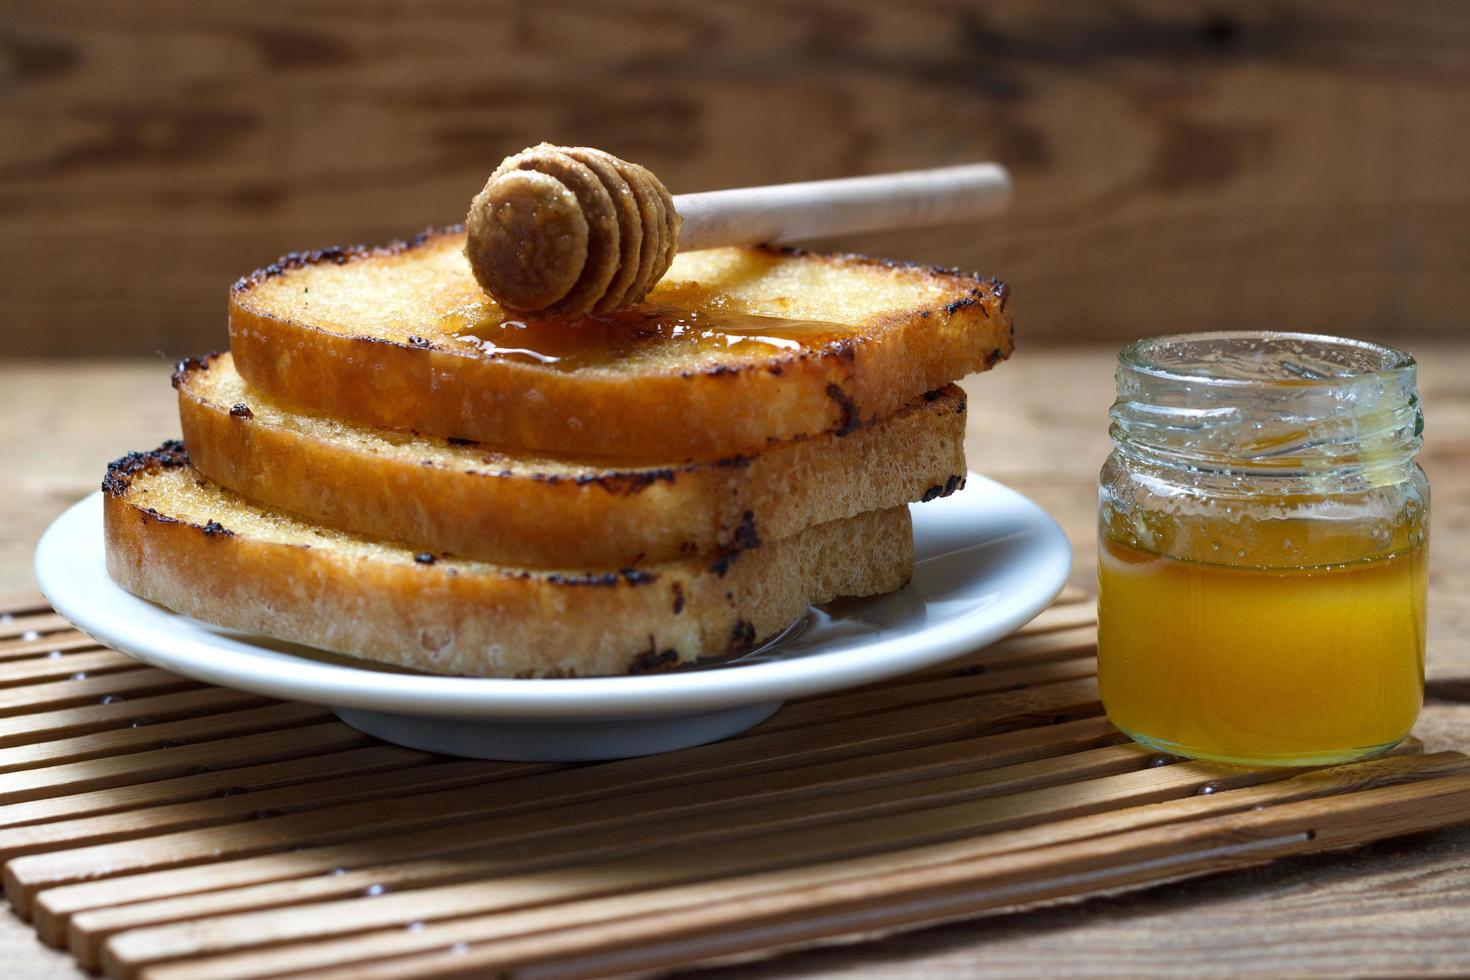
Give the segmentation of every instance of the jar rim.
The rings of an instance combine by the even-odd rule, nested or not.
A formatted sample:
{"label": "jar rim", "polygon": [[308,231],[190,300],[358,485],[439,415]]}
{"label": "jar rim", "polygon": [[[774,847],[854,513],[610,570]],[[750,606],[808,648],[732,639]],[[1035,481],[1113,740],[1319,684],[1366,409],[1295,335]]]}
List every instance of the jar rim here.
{"label": "jar rim", "polygon": [[1314,334],[1267,331],[1236,331],[1163,336],[1133,343],[1120,352],[1116,377],[1117,397],[1111,409],[1111,434],[1119,449],[1150,458],[1160,465],[1232,473],[1305,474],[1315,479],[1326,471],[1380,481],[1406,470],[1422,445],[1423,418],[1417,393],[1415,360],[1403,351],[1376,343]]}
{"label": "jar rim", "polygon": [[[1397,348],[1364,340],[1304,332],[1243,330],[1187,333],[1146,338],[1128,344],[1118,354],[1119,363],[1130,371],[1163,381],[1232,388],[1267,385],[1306,388],[1339,386],[1414,370],[1417,363],[1409,353]],[[1265,373],[1255,377],[1232,377],[1206,370],[1203,362],[1170,366],[1161,355],[1193,346],[1228,347],[1233,342],[1247,345],[1278,346],[1283,354],[1296,345],[1298,353],[1309,347],[1318,353],[1360,358],[1360,362],[1335,365],[1343,369],[1341,373],[1322,373],[1308,367],[1298,372]]]}

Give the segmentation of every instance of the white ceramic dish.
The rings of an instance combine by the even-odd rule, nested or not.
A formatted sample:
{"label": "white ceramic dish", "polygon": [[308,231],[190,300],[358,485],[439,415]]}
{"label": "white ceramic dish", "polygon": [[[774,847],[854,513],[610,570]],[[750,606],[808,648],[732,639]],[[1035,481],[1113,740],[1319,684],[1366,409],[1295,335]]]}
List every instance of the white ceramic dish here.
{"label": "white ceramic dish", "polygon": [[54,522],[38,545],[35,567],[41,589],[58,612],[98,640],[143,661],[205,682],[332,707],[345,722],[386,740],[438,752],[484,758],[569,761],[634,756],[697,745],[735,734],[771,716],[784,700],[880,680],[979,649],[1007,635],[1043,610],[1060,591],[1070,568],[1070,548],[1058,525],[1034,503],[995,482],[971,473],[966,488],[948,498],[913,507],[917,565],[911,585],[892,595],[814,608],[780,638],[735,661],[695,670],[640,676],[566,679],[493,679],[444,677],[377,669],[287,644],[206,625],[134,596],[114,584],[105,569],[100,492],[76,504]]}

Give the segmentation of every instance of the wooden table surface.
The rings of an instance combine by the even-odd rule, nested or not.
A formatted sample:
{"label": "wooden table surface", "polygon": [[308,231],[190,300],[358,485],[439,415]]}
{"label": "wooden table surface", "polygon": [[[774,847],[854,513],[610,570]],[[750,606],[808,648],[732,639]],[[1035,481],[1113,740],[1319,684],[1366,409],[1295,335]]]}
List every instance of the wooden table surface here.
{"label": "wooden table surface", "polygon": [[[863,945],[814,951],[716,972],[742,976],[858,974],[891,977],[954,975],[1054,976],[1060,974],[1112,975],[1385,974],[1470,975],[1470,828],[1457,829],[1384,843],[1358,851],[1288,861],[1257,871],[1160,887],[1146,892],[944,926]],[[128,450],[150,448],[178,431],[167,365],[159,361],[0,363],[0,436],[12,459],[8,492],[0,495],[0,594],[31,586],[30,556],[43,527],[67,505],[96,488],[106,462]],[[1097,471],[1108,450],[1105,414],[1112,395],[1112,348],[1067,347],[1024,351],[994,372],[971,380],[969,464],[1035,498],[1063,524],[1076,548],[1075,582],[1091,585],[1093,556],[1093,512]],[[1470,455],[1470,342],[1401,342],[1419,357],[1428,431],[1421,460],[1433,483],[1429,696],[1416,733],[1430,749],[1470,748]],[[81,976],[65,955],[41,947],[21,921],[0,915],[0,958],[5,976],[22,980]]]}

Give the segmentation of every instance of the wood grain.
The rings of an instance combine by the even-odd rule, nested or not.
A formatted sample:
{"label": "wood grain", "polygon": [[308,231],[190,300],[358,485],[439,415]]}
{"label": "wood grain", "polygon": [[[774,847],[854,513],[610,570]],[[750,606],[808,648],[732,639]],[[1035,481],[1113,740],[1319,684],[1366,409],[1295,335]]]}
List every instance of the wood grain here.
{"label": "wood grain", "polygon": [[[63,888],[47,893],[42,904],[55,917],[58,897],[71,890],[71,920],[37,918],[44,935],[60,937],[62,927],[69,926],[75,943],[81,941],[83,958],[94,955],[96,939],[120,930],[198,916],[202,910],[222,914],[294,904],[309,895],[319,899],[351,897],[376,884],[398,890],[408,887],[451,883],[514,870],[565,864],[597,855],[612,856],[646,850],[647,839],[636,826],[615,827],[609,825],[592,846],[576,834],[556,834],[518,849],[513,859],[505,856],[502,848],[463,844],[454,851],[443,838],[431,844],[428,834],[409,840],[410,854],[401,853],[396,843],[376,842],[372,849],[329,848],[311,852],[286,876],[241,888],[233,872],[243,868],[210,868],[214,890],[117,906],[117,896],[128,895],[135,878],[122,879],[105,886]],[[790,821],[794,811],[818,812],[810,798],[823,792],[863,785],[878,791],[920,780],[922,768],[906,769],[913,761],[898,758],[905,753],[878,760],[860,776],[850,770],[844,782],[841,766],[785,773],[776,778],[734,780],[716,787],[717,802],[698,808],[707,811],[734,803],[757,806],[756,819],[769,825],[783,815],[764,804],[784,800],[784,819]],[[997,757],[978,750],[970,765],[990,771],[966,784],[982,796],[1094,774],[1137,769],[1141,762],[1132,747],[1118,746],[1113,751],[1093,753],[1071,765],[1050,767],[1032,763],[999,767]],[[687,824],[681,815],[677,835],[687,839],[731,823],[731,817],[717,813]],[[665,793],[646,798],[663,813],[697,814],[688,797]],[[189,882],[175,875],[171,894],[207,885],[202,875]],[[88,888],[88,906],[77,905],[76,895]],[[645,800],[634,797],[618,803],[636,807]],[[962,744],[944,748],[954,751],[975,746]],[[391,864],[381,864],[384,855],[392,855]]]}
{"label": "wood grain", "polygon": [[[62,942],[70,915],[115,904],[122,895],[135,902],[186,895],[202,900],[206,893],[232,886],[238,895],[229,905],[252,902],[255,894],[246,887],[355,871],[389,853],[397,861],[421,861],[476,849],[479,838],[467,841],[460,827],[379,836],[366,848],[350,843],[253,858],[235,859],[194,867],[131,874],[123,878],[53,887],[42,894],[34,909],[37,928],[48,941]],[[1104,719],[1094,718],[1043,728],[946,743],[877,756],[861,756],[794,768],[777,778],[765,772],[722,780],[714,799],[753,802],[793,794],[793,788],[847,790],[962,772],[976,772],[1113,743],[1117,736]],[[559,777],[560,790],[548,788],[545,802],[567,805],[605,789],[595,776]],[[665,808],[707,799],[708,789],[701,787],[680,795],[656,797]],[[507,787],[511,794],[506,807],[524,809],[538,794],[525,787],[518,802],[513,787]],[[582,811],[596,821],[602,815],[596,807]]]}
{"label": "wood grain", "polygon": [[1114,337],[1247,325],[1320,328],[1388,339],[1413,331],[1455,335],[1470,304],[1470,186],[1462,177],[1470,142],[1470,7],[1449,2],[1289,1],[1081,4],[1046,1],[822,4],[585,0],[570,4],[386,0],[350,14],[331,2],[220,6],[172,0],[13,2],[0,25],[0,348],[7,356],[201,352],[222,345],[224,288],[239,275],[291,250],[394,237],[460,218],[495,162],[536,141],[596,145],[653,167],[677,193],[999,159],[1018,181],[1013,209],[980,225],[845,239],[841,246],[978,269],[1013,283],[1022,338]]}
{"label": "wood grain", "polygon": [[[111,974],[130,978],[141,964],[174,958],[199,956],[252,945],[271,945],[391,925],[403,928],[412,922],[475,915],[653,887],[814,862],[879,846],[864,835],[865,825],[854,825],[843,836],[822,831],[771,837],[710,852],[698,863],[678,860],[674,854],[642,855],[606,865],[545,872],[518,882],[515,878],[415,890],[401,895],[387,894],[368,904],[357,901],[318,904],[310,917],[295,909],[276,910],[131,931],[107,942],[107,962]],[[1435,826],[1444,821],[1445,808],[1470,800],[1470,778],[1447,776],[1444,800],[1429,798],[1413,826]],[[1097,841],[1094,862],[1104,866],[1110,853],[1116,863],[1118,841]],[[1193,827],[1185,833],[1195,841],[1218,842],[1219,829]],[[864,878],[857,886],[870,900],[875,897],[872,878]],[[1039,860],[1040,849],[1024,851],[1020,863]],[[963,871],[958,862],[944,866],[959,879]],[[1154,836],[1149,846],[1168,848],[1174,841],[1161,842]],[[1294,803],[1271,808],[1277,815],[1294,807]],[[1317,829],[1322,846],[1331,846],[1328,835]],[[1395,789],[1362,791],[1364,798]],[[1024,872],[1017,870],[1011,880],[1024,880]],[[911,817],[905,831],[919,829]],[[1396,819],[1413,821],[1411,814],[1399,814]]]}
{"label": "wood grain", "polygon": [[[119,978],[318,976],[450,976],[533,967],[569,977],[665,968],[735,953],[760,952],[1103,891],[1123,890],[1455,823],[1470,800],[1470,755],[1424,752],[1412,738],[1385,757],[1316,771],[1254,770],[1178,760],[1125,741],[1097,712],[1093,657],[1069,655],[1094,614],[1087,598],[1071,590],[1059,604],[962,668],[808,700],[746,734],[671,755],[576,767],[455,760],[368,742],[311,706],[267,703],[207,687],[178,694],[185,718],[161,723],[116,715],[103,731],[12,747],[10,773],[0,772],[0,853],[7,897],[46,942],[65,945],[82,966]],[[22,716],[59,720],[52,734],[73,733],[83,709],[61,708]],[[181,774],[190,748],[209,752],[210,763]],[[24,752],[53,750],[63,764],[37,767]],[[54,686],[43,675],[17,692]]]}
{"label": "wood grain", "polygon": [[[1072,597],[997,647],[986,669],[831,696],[831,718],[810,698],[795,715],[725,742],[666,757],[573,768],[449,761],[401,750],[388,780],[375,773],[316,780],[308,797],[288,786],[77,818],[42,820],[0,831],[8,892],[23,913],[38,904],[40,933],[113,976],[256,976],[340,965],[343,934],[366,934],[365,955],[380,976],[426,976],[554,961],[572,977],[623,967],[662,967],[744,949],[767,949],[875,926],[885,930],[944,916],[1245,865],[1349,842],[1362,832],[1406,832],[1451,821],[1470,794],[1470,759],[1454,752],[1423,756],[1413,740],[1395,757],[1305,774],[1178,762],[1118,740],[1100,717],[1064,721],[1073,705],[1091,706],[1091,677],[1073,671],[1080,658],[1035,657],[1072,646],[1092,607]],[[886,741],[881,729],[923,732],[919,745],[872,753]],[[459,929],[453,962],[419,935]],[[224,711],[190,732],[218,737],[241,712]],[[628,911],[613,900],[663,908],[628,930]],[[970,716],[970,742],[932,742],[955,736],[953,707]],[[787,878],[773,899],[759,885],[770,873]],[[706,881],[700,903],[682,898],[681,888]],[[556,927],[529,929],[523,920],[555,914]],[[141,762],[123,741],[118,765]],[[276,865],[264,878],[246,869],[261,862]],[[925,863],[925,848],[949,848]]]}
{"label": "wood grain", "polygon": [[[929,866],[1002,854],[1111,834],[1149,822],[1159,825],[1209,814],[1239,813],[1258,806],[1316,798],[1352,785],[1364,789],[1464,770],[1462,761],[1411,756],[1391,761],[1381,760],[1334,774],[1291,779],[1226,794],[1197,795],[1140,808],[1091,815],[975,838],[966,838],[904,851],[860,856],[805,870],[782,869],[731,880],[702,882],[693,886],[672,886],[640,896],[623,895],[560,904],[555,911],[537,909],[428,923],[417,929],[367,930],[344,940],[250,950],[190,962],[199,977],[264,974],[281,967],[334,967],[367,975],[401,975],[426,968],[423,960],[409,953],[435,954],[456,943],[481,943],[514,935],[518,930],[589,928],[617,920],[621,929],[642,933],[675,932],[667,917],[698,906],[704,915],[712,903],[731,905],[794,888],[855,879],[901,866]],[[107,915],[124,922],[129,914],[126,908],[87,916],[93,925]],[[173,971],[157,966],[149,975],[168,976]],[[739,914],[751,914],[746,903]]]}
{"label": "wood grain", "polygon": [[72,627],[65,619],[53,613],[27,614],[21,613],[10,617],[6,622],[0,622],[0,640],[24,637],[38,638],[45,635],[71,631]]}
{"label": "wood grain", "polygon": [[53,651],[64,653],[85,650],[97,650],[101,647],[91,638],[77,631],[72,631],[65,633],[54,633],[31,640],[20,638],[0,644],[0,661],[31,658],[41,655],[46,655]]}
{"label": "wood grain", "polygon": [[[62,671],[58,680],[0,689],[0,717],[26,717],[30,712],[91,705],[112,705],[130,698],[198,687],[196,683],[161,670],[142,667],[135,661],[123,663],[109,659],[101,662],[111,671],[95,675],[83,669],[89,658],[97,658],[98,654],[82,653],[52,658],[48,657],[43,661],[49,669]],[[85,661],[74,667],[67,662],[74,659]],[[114,712],[115,717],[127,713],[124,709]],[[0,749],[0,759],[7,758]],[[110,657],[113,651],[105,651]]]}
{"label": "wood grain", "polygon": [[[1470,802],[1470,777],[1459,774],[1413,790],[1392,786],[1340,799],[1311,800],[1159,830],[1111,835],[1077,843],[919,870],[908,869],[879,880],[865,878],[818,886],[823,901],[839,907],[820,921],[793,919],[792,910],[812,900],[811,890],[791,889],[752,903],[730,903],[719,909],[684,909],[657,923],[661,935],[674,940],[665,949],[636,947],[623,957],[605,952],[608,945],[648,938],[635,928],[628,938],[624,921],[582,932],[589,954],[581,959],[564,959],[566,933],[486,944],[463,953],[438,951],[415,962],[384,964],[355,976],[441,977],[466,975],[473,970],[503,970],[551,959],[557,976],[579,977],[695,962],[709,956],[768,946],[774,940],[799,945],[843,932],[892,928],[909,916],[972,916],[983,911],[1062,897],[1101,885],[1114,891],[1137,885],[1165,865],[1180,877],[1249,866],[1284,855],[1330,849],[1356,821],[1390,822],[1406,831],[1434,826],[1435,818]],[[1413,792],[1427,792],[1426,806],[1387,817],[1384,811]],[[1117,867],[1117,850],[1141,844],[1146,836],[1151,845],[1133,866]],[[973,877],[981,867],[1007,883],[973,888]],[[128,949],[120,949],[111,962],[126,970]],[[160,969],[149,973],[156,980],[185,973]],[[877,902],[889,902],[879,914],[871,911]],[[340,969],[325,976],[349,976]]]}
{"label": "wood grain", "polygon": [[[685,751],[681,768],[673,770],[659,757],[621,761],[589,771],[573,770],[515,789],[484,782],[459,789],[331,807],[221,829],[163,833],[144,841],[100,845],[15,858],[4,865],[5,895],[20,914],[28,914],[35,892],[77,881],[288,850],[299,847],[380,838],[398,833],[476,821],[482,831],[489,815],[551,805],[559,785],[576,784],[563,799],[596,798],[615,785],[624,793],[637,783],[626,776],[643,767],[645,786],[689,783],[751,771],[769,772],[828,759],[847,758],[964,734],[1000,732],[1070,716],[1098,714],[1094,681],[1090,680],[964,699],[883,714],[881,727],[866,718],[757,735]],[[530,812],[513,824],[522,834],[548,833],[548,823]],[[584,811],[594,823],[607,819],[603,805],[591,804]],[[463,827],[448,832],[452,839],[463,841]]]}
{"label": "wood grain", "polygon": [[[432,756],[395,746],[373,745],[336,752],[325,746],[315,755],[253,765],[240,763],[225,770],[202,764],[188,775],[16,803],[0,806],[0,828],[22,827],[42,823],[56,824],[126,810],[154,808],[221,796],[233,796],[245,791],[295,785],[318,779],[324,766],[339,775],[384,771],[420,764]],[[227,693],[224,689],[208,688],[197,694],[218,696]],[[169,695],[171,702],[188,702],[189,694]]]}
{"label": "wood grain", "polygon": [[[84,706],[38,710],[32,705],[26,714],[0,719],[0,747],[104,731],[136,723],[140,725],[266,704],[266,700],[256,695],[218,688],[189,689],[191,685],[171,677],[165,693],[140,697],[110,693],[96,699],[97,703]],[[140,671],[116,679],[133,680]],[[0,816],[0,827],[6,821]]]}

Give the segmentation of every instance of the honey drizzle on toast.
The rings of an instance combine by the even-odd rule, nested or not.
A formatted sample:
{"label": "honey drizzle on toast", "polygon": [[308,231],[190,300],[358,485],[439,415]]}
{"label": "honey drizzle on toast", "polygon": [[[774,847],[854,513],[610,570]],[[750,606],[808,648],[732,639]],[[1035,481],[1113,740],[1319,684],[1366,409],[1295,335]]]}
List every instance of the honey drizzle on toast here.
{"label": "honey drizzle on toast", "polygon": [[694,309],[653,305],[572,320],[536,319],[508,315],[491,303],[475,303],[447,314],[441,322],[443,330],[494,359],[551,365],[565,371],[596,367],[653,345],[669,345],[693,355],[737,349],[745,352],[754,343],[775,352],[818,348],[852,336],[855,328],[831,322],[760,315],[708,307]]}

